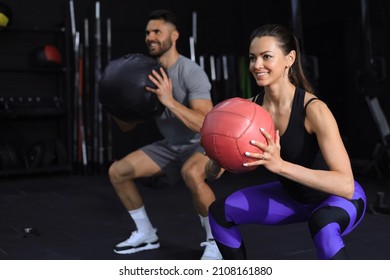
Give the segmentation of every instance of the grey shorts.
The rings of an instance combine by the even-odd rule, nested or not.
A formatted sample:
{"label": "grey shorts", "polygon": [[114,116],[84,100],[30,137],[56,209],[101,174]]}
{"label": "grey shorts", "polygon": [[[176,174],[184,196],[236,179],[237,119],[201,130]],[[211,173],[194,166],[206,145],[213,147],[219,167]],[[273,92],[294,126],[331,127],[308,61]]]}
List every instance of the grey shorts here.
{"label": "grey shorts", "polygon": [[161,169],[168,178],[171,183],[177,181],[178,177],[181,178],[180,173],[181,167],[186,160],[196,152],[204,153],[204,149],[199,143],[175,146],[169,145],[165,140],[161,140],[139,148],[147,155],[155,162],[156,162]]}

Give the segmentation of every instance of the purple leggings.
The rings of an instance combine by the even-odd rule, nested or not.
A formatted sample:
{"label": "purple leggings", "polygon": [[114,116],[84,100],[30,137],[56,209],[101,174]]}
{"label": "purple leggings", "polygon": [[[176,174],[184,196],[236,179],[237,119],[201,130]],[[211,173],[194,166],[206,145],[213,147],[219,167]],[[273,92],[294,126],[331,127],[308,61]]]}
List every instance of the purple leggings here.
{"label": "purple leggings", "polygon": [[366,205],[365,193],[359,184],[355,180],[355,192],[351,200],[332,195],[319,203],[307,205],[294,200],[284,192],[280,182],[274,182],[242,189],[235,192],[225,199],[215,201],[209,208],[210,223],[214,237],[219,247],[224,259],[245,258],[245,248],[242,237],[237,226],[245,224],[280,225],[307,221],[317,251],[318,259],[333,259],[346,257],[344,247],[343,237],[354,229],[360,222],[364,216]]}

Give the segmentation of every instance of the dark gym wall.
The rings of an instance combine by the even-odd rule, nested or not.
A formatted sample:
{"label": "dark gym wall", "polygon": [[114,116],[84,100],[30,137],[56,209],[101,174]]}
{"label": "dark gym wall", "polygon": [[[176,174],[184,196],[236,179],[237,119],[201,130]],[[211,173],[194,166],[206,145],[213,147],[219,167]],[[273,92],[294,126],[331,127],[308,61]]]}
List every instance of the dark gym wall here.
{"label": "dark gym wall", "polygon": [[[378,139],[378,135],[364,100],[356,85],[357,70],[363,67],[364,47],[361,19],[360,0],[355,0],[301,0],[301,7],[305,54],[315,56],[318,60],[319,78],[316,84],[317,92],[327,103],[335,114],[348,149],[352,157],[369,158],[373,147]],[[101,2],[101,10],[102,18],[112,18],[112,58],[118,57],[126,53],[145,52],[144,37],[145,19],[151,10],[157,8],[167,8],[175,12],[181,24],[181,38],[178,47],[183,54],[189,55],[188,39],[191,34],[191,20],[193,11],[197,12],[198,27],[196,53],[201,54],[216,54],[247,55],[248,39],[251,30],[257,26],[266,23],[281,23],[291,26],[291,17],[290,0],[260,1],[246,0],[240,1],[201,1],[193,0],[149,1],[111,0]],[[11,6],[14,14],[12,25],[19,26],[28,26],[51,27],[64,22],[68,17],[68,0],[0,0]],[[373,48],[375,55],[383,57],[388,64],[389,58],[389,20],[390,16],[389,1],[383,0],[369,0],[372,26]],[[142,132],[138,130],[132,133],[122,134],[114,130],[117,157],[159,136],[152,127],[147,126]],[[93,18],[95,0],[75,0],[76,15],[79,27],[85,17]],[[390,102],[389,97],[389,81],[387,77],[376,86],[381,104],[387,115]]]}

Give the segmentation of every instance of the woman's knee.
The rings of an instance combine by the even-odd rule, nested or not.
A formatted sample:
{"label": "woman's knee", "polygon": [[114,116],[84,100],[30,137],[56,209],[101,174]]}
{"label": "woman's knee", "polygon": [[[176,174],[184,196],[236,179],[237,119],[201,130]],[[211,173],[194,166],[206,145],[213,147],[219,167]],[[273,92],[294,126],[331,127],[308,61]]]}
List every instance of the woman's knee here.
{"label": "woman's knee", "polygon": [[223,227],[227,227],[225,228],[232,226],[232,223],[228,222],[226,218],[225,205],[225,199],[217,199],[219,200],[215,200],[209,207],[209,216],[218,224]]}
{"label": "woman's knee", "polygon": [[348,212],[344,209],[339,207],[331,206],[325,206],[327,207],[322,207],[313,212],[309,219],[308,223],[312,238],[317,249],[318,259],[330,259],[334,257],[341,249],[345,247],[344,242],[342,237],[342,233],[347,229],[350,223],[350,216]]}
{"label": "woman's knee", "polygon": [[350,217],[347,211],[339,207],[329,206],[326,207],[322,207],[313,212],[309,218],[308,224],[311,234],[313,237],[324,228],[326,228],[330,224],[337,224],[340,232],[343,232],[348,226],[350,221]]}

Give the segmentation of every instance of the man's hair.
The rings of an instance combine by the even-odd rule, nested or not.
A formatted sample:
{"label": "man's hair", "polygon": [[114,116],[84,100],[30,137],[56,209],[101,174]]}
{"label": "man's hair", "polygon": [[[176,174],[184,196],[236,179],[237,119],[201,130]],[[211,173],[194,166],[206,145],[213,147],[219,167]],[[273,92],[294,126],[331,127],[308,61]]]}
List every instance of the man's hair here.
{"label": "man's hair", "polygon": [[174,25],[177,30],[178,28],[178,24],[177,20],[175,16],[171,11],[163,9],[153,10],[149,15],[148,20],[162,20],[166,22],[170,23]]}

